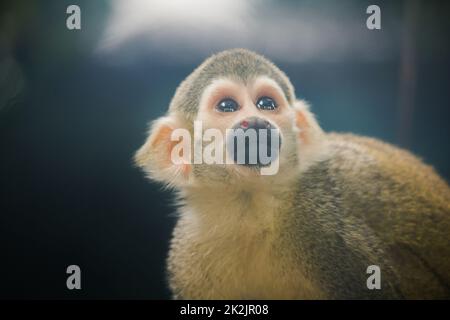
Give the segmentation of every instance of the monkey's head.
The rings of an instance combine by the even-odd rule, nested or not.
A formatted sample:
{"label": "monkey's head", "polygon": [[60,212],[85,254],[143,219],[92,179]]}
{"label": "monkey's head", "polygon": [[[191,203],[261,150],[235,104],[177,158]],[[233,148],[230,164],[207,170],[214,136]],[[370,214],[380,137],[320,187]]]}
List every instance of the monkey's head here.
{"label": "monkey's head", "polygon": [[323,133],[304,102],[296,99],[294,89],[286,75],[266,58],[245,49],[234,49],[222,52],[207,59],[183,81],[177,89],[169,107],[167,115],[155,121],[151,127],[148,139],[135,155],[135,161],[141,167],[154,179],[175,187],[194,185],[250,183],[273,183],[292,178],[316,158],[323,142]]}

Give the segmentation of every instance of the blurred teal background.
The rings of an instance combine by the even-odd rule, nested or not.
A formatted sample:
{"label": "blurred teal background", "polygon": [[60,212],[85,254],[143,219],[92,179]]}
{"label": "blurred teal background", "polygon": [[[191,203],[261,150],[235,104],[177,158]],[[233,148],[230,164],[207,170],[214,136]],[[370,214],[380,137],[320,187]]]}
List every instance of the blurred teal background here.
{"label": "blurred teal background", "polygon": [[[0,298],[169,298],[164,270],[170,235],[174,222],[171,194],[145,179],[143,174],[132,165],[132,155],[144,141],[148,122],[164,114],[176,87],[203,59],[213,53],[227,48],[244,47],[264,54],[286,72],[296,89],[298,97],[308,100],[322,127],[328,131],[344,131],[377,137],[410,150],[435,167],[446,180],[450,180],[449,149],[449,121],[450,82],[448,1],[236,1],[162,1],[124,0],[120,1],[3,1],[0,5],[0,190]],[[68,291],[65,286],[65,268],[75,263],[82,268],[82,291]],[[382,30],[366,29],[366,7],[375,3],[381,7]],[[70,31],[66,27],[66,7],[75,3],[81,7],[81,30]]]}

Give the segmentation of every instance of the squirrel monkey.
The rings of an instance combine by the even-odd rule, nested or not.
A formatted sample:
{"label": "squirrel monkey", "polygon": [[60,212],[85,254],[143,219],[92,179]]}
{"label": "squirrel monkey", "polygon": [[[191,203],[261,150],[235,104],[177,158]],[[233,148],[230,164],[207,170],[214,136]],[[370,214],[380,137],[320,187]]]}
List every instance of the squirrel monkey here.
{"label": "squirrel monkey", "polygon": [[[430,167],[408,152],[374,139],[350,134],[324,133],[306,103],[296,99],[293,86],[285,74],[264,57],[243,49],[233,49],[216,54],[206,60],[185,79],[176,90],[167,114],[153,123],[147,140],[135,155],[136,164],[144,169],[149,177],[177,190],[179,199],[178,220],[174,231],[167,263],[169,283],[175,299],[293,299],[450,298],[450,189],[446,182]],[[226,137],[228,129],[276,129],[279,133],[278,172],[265,176],[255,169],[263,165],[248,163],[214,164],[197,163],[193,161],[175,162],[170,157],[177,143],[173,138],[176,128],[195,134],[194,121],[201,121],[203,129],[214,129]],[[368,266],[378,266],[379,285],[375,289],[368,286]],[[184,150],[184,158],[190,160],[196,151]],[[225,139],[216,139],[216,145],[225,148]]]}

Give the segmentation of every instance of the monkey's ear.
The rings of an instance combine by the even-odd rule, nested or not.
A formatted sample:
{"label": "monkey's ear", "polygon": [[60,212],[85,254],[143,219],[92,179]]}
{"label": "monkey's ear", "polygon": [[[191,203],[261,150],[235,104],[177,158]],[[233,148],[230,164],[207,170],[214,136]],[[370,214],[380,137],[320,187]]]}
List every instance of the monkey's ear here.
{"label": "monkey's ear", "polygon": [[309,106],[305,101],[301,100],[296,100],[293,106],[295,115],[294,122],[295,128],[298,135],[299,142],[303,145],[313,144],[319,139],[323,138],[323,132],[314,116],[310,111]]}
{"label": "monkey's ear", "polygon": [[182,149],[183,154],[179,155],[182,160],[174,161],[172,158],[172,150],[180,142],[171,138],[175,130],[184,128],[181,121],[171,115],[161,118],[155,121],[150,128],[149,135],[145,143],[135,154],[134,159],[137,166],[142,168],[147,173],[150,178],[164,183],[169,187],[181,186],[187,183],[191,169],[190,160],[190,143],[188,148]]}
{"label": "monkey's ear", "polygon": [[294,130],[297,134],[297,139],[298,157],[300,170],[304,170],[311,164],[320,158],[325,152],[325,135],[314,116],[309,110],[309,105],[304,101],[298,100],[293,104],[294,114]]}

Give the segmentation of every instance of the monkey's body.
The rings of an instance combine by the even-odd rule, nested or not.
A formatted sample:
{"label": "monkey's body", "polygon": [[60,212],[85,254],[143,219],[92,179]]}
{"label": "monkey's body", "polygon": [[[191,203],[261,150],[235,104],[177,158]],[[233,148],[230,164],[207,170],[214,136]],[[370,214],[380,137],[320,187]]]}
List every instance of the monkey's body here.
{"label": "monkey's body", "polygon": [[[349,135],[327,134],[327,157],[311,166],[288,185],[222,185],[220,191],[210,186],[204,189],[187,189],[181,196],[184,204],[180,209],[180,219],[175,229],[168,261],[171,287],[176,298],[197,299],[247,299],[384,298],[450,298],[450,192],[446,183],[437,176],[434,170],[407,152],[373,139]],[[366,281],[369,276],[365,271],[369,265],[378,265],[381,270],[381,289],[368,290]]]}
{"label": "monkey's body", "polygon": [[[284,73],[264,57],[243,49],[235,49],[222,52],[209,58],[180,84],[170,104],[168,114],[154,123],[146,142],[136,154],[135,161],[152,178],[178,190],[180,202],[179,219],[175,230],[168,261],[168,273],[174,297],[188,299],[257,298],[288,299],[329,298],[450,298],[450,188],[432,169],[407,152],[373,139],[356,136],[324,133],[306,104],[296,98],[293,86]],[[269,165],[273,170],[270,175],[258,174],[263,163],[202,163],[192,162],[191,145],[183,151],[182,161],[173,161],[174,150],[178,150],[172,137],[177,128],[193,136],[193,121],[200,121],[204,127],[226,135],[230,128],[259,132],[272,128],[279,133],[279,147]],[[381,289],[368,289],[368,267],[376,265],[381,269]],[[240,145],[244,155],[261,147],[255,141]],[[224,143],[215,138],[219,151],[225,149]]]}

